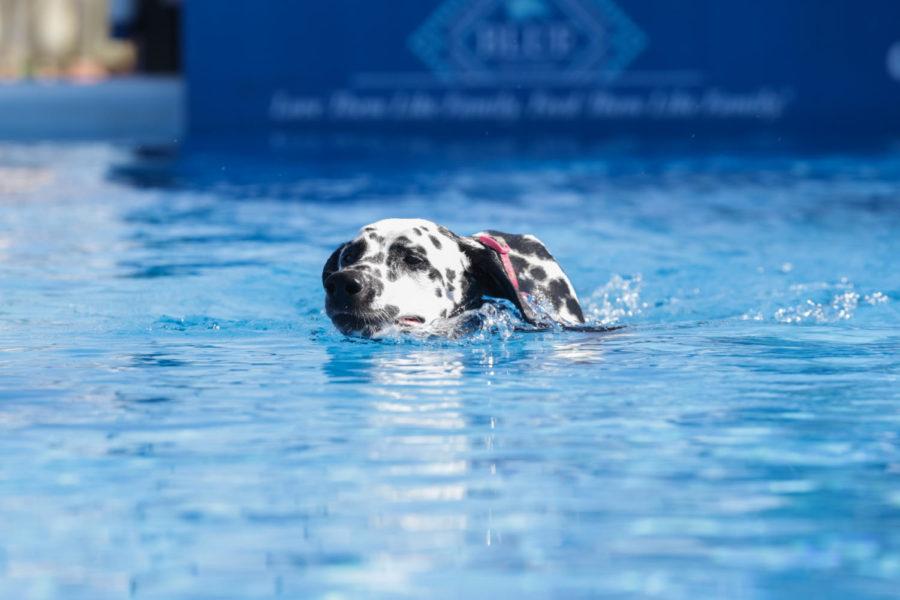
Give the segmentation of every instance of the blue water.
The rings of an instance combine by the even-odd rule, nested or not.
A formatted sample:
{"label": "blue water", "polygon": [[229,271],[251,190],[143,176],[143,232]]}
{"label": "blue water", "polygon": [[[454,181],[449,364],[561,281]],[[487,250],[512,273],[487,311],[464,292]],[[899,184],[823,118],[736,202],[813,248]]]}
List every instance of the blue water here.
{"label": "blue water", "polygon": [[[294,150],[272,156],[156,153],[104,146],[0,145],[0,598],[590,598],[896,598],[900,575],[900,148],[850,152],[645,152],[627,145],[555,151],[418,147],[404,155],[377,151],[324,160]],[[489,228],[538,234],[565,266],[593,322],[628,325],[613,334],[516,333],[507,319],[461,340],[349,340],[336,333],[323,313],[319,271],[330,251],[364,224],[388,216],[428,217],[464,234]]]}

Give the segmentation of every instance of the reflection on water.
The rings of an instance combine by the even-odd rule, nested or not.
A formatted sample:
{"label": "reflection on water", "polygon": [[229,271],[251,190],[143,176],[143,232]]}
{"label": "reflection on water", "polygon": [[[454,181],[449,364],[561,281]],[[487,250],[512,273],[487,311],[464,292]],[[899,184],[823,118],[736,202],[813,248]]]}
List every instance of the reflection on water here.
{"label": "reflection on water", "polygon": [[[345,346],[333,346],[328,348],[330,358],[325,370],[334,382],[364,382],[367,394],[368,417],[365,425],[372,433],[366,455],[371,468],[382,474],[382,481],[369,492],[386,506],[370,524],[375,530],[398,531],[428,535],[428,545],[438,544],[458,547],[464,544],[471,525],[464,504],[469,492],[467,480],[471,475],[470,418],[458,389],[463,384],[465,353],[458,349],[413,349],[384,356],[375,353],[360,361],[347,362],[344,356]],[[347,379],[346,371],[353,371],[354,378]]]}
{"label": "reflection on water", "polygon": [[452,393],[453,386],[458,386],[463,375],[463,353],[456,351],[435,352],[430,350],[413,351],[401,357],[376,357],[371,367],[375,382],[389,386],[421,386],[425,387],[446,386],[450,388],[447,392]]}
{"label": "reflection on water", "polygon": [[553,344],[552,349],[552,356],[562,361],[566,361],[575,364],[591,365],[602,362],[604,353],[604,341],[599,335],[593,338],[583,339],[576,342],[558,342]]}

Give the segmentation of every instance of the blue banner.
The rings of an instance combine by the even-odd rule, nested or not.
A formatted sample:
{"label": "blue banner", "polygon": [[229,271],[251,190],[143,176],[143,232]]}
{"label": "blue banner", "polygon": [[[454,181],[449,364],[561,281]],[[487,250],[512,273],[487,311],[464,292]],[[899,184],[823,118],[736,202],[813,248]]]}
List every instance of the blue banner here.
{"label": "blue banner", "polygon": [[233,133],[263,131],[372,130],[428,132],[542,131],[613,132],[697,131],[770,128],[826,130],[838,134],[864,132],[897,133],[900,129],[900,3],[895,0],[840,1],[804,0],[686,0],[666,2],[655,0],[274,0],[192,0],[186,3],[186,48],[190,128],[193,133]]}

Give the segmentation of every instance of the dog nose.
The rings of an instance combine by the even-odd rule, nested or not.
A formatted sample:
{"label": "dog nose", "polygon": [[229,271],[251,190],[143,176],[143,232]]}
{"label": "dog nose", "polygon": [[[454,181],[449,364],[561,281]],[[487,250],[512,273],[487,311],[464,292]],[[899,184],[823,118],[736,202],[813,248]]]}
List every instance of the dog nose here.
{"label": "dog nose", "polygon": [[328,296],[338,303],[347,303],[352,302],[355,298],[364,288],[364,283],[361,275],[352,271],[341,271],[333,274],[326,279],[325,288]]}

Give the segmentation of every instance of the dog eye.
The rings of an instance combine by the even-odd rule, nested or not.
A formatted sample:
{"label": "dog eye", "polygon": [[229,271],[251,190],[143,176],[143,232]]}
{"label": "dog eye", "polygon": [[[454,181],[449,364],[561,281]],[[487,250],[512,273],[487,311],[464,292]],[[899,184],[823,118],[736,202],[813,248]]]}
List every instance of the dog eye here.
{"label": "dog eye", "polygon": [[423,259],[415,255],[411,254],[407,254],[404,258],[404,261],[408,266],[415,267],[422,265],[425,261]]}
{"label": "dog eye", "polygon": [[358,248],[349,248],[344,254],[341,259],[341,264],[346,266],[351,264],[357,261],[360,253]]}

